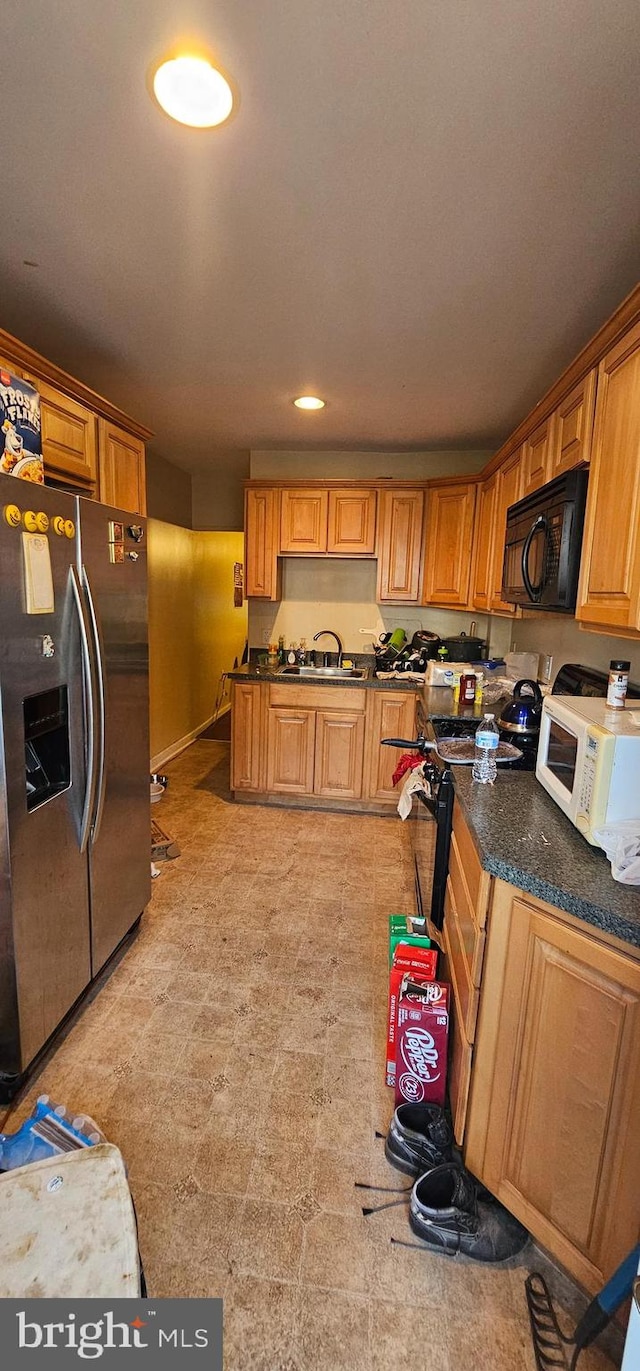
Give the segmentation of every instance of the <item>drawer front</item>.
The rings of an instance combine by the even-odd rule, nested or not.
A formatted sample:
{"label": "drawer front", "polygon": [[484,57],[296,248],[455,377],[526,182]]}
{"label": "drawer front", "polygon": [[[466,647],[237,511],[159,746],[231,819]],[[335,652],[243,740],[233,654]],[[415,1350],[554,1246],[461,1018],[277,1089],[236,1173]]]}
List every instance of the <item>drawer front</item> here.
{"label": "drawer front", "polygon": [[467,824],[458,800],[454,804],[453,827],[459,856],[476,921],[479,928],[484,928],[486,922],[490,879],[488,873],[483,870]]}
{"label": "drawer front", "polygon": [[454,996],[461,1025],[464,1029],[467,1040],[472,1043],[474,1039],[479,999],[479,990],[472,982],[467,961],[465,956],[450,876],[447,881],[445,899],[445,927],[447,935],[449,966]]}
{"label": "drawer front", "polygon": [[288,682],[280,684],[271,684],[269,694],[269,702],[271,706],[283,706],[287,708],[301,708],[327,710],[333,709],[364,712],[366,701],[366,691],[362,689],[354,689],[337,686],[303,685]]}
{"label": "drawer front", "polygon": [[449,876],[456,912],[459,938],[467,966],[470,981],[476,988],[480,986],[483,957],[486,936],[484,928],[478,927],[476,912],[472,904],[466,881],[455,832],[452,835],[449,865]]}

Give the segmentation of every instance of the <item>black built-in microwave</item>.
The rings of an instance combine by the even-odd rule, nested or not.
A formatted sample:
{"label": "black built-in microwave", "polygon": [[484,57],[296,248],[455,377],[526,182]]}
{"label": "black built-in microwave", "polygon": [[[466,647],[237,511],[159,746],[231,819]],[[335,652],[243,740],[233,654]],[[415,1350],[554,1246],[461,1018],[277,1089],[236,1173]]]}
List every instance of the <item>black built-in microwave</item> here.
{"label": "black built-in microwave", "polygon": [[573,613],[576,605],[580,559],[588,479],[588,468],[582,467],[568,471],[510,507],[507,514],[502,586],[502,597],[507,602],[548,611]]}

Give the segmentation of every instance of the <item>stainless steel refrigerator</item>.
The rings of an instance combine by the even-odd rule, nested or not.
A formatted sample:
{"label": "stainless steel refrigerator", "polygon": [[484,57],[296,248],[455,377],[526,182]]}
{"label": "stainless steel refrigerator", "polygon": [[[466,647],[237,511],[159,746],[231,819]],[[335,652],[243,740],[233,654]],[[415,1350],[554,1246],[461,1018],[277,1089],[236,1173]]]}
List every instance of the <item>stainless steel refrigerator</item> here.
{"label": "stainless steel refrigerator", "polygon": [[144,519],[82,498],[2,475],[0,479],[0,1097],[8,1098],[17,1088],[32,1062],[140,916],[150,897],[150,846],[146,532]]}

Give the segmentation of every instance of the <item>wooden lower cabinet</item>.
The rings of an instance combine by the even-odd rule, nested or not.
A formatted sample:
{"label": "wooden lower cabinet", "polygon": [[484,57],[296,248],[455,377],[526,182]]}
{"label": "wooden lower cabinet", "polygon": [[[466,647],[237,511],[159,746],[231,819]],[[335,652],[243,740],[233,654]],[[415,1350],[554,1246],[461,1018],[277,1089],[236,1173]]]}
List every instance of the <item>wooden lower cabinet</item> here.
{"label": "wooden lower cabinet", "polygon": [[362,794],[363,755],[364,745],[364,715],[360,712],[319,711],[316,715],[316,726],[314,794],[336,799],[360,799]]}
{"label": "wooden lower cabinet", "polygon": [[256,791],[261,788],[261,752],[263,695],[261,685],[235,681],[233,685],[232,698],[231,779],[231,790],[241,790]]}
{"label": "wooden lower cabinet", "polygon": [[380,746],[383,738],[396,737],[411,740],[415,737],[415,698],[413,694],[382,690],[370,691],[367,712],[367,735],[365,751],[365,797],[370,800],[385,801],[397,804],[398,791],[393,785],[392,776],[401,754],[397,749]]}
{"label": "wooden lower cabinet", "polygon": [[492,898],[465,1145],[465,1163],[552,1254],[591,1292],[597,1291],[637,1241],[640,1224],[640,1072],[640,962],[597,939],[597,934],[498,880]]}
{"label": "wooden lower cabinet", "polygon": [[99,419],[99,497],[102,502],[133,513],[146,514],[145,453],[144,442],[107,420]]}
{"label": "wooden lower cabinet", "polygon": [[275,794],[307,795],[313,793],[314,783],[316,718],[315,710],[283,707],[269,708],[267,722],[267,763],[266,790]]}

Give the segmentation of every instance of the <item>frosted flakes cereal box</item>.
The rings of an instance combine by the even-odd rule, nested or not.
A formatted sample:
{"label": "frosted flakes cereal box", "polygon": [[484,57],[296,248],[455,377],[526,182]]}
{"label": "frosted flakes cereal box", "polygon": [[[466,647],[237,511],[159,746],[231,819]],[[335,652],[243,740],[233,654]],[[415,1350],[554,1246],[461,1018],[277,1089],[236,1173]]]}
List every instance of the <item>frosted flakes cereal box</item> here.
{"label": "frosted flakes cereal box", "polygon": [[0,368],[0,472],[39,484],[44,484],[44,472],[41,448],[40,396],[32,385],[3,368]]}

